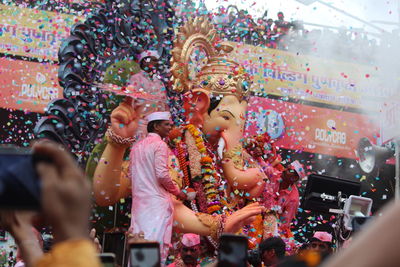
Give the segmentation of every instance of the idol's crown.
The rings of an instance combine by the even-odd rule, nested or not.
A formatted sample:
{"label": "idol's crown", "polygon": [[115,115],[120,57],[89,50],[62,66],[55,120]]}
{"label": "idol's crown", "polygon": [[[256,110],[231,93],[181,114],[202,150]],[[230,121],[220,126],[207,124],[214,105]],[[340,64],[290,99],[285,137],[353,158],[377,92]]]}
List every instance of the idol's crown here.
{"label": "idol's crown", "polygon": [[200,88],[208,91],[213,95],[234,95],[241,99],[247,95],[249,84],[249,78],[241,65],[229,58],[229,53],[233,51],[233,46],[226,42],[216,43],[216,36],[214,26],[205,17],[200,17],[193,20],[190,20],[182,27],[177,35],[177,39],[174,43],[172,66],[171,70],[173,75],[174,89],[179,92],[185,92],[191,90]]}

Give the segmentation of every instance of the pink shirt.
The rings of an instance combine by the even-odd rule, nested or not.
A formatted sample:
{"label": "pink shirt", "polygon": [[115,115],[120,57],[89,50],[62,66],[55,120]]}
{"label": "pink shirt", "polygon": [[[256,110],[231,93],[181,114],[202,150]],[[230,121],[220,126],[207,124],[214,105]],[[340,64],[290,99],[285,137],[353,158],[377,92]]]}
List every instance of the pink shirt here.
{"label": "pink shirt", "polygon": [[294,184],[287,189],[279,191],[279,195],[278,204],[281,208],[281,210],[279,214],[280,223],[281,227],[289,227],[291,222],[295,217],[296,216],[299,205],[299,194],[297,186]]}
{"label": "pink shirt", "polygon": [[295,216],[297,212],[299,205],[299,194],[297,186],[294,184],[283,190],[279,190],[282,172],[276,169],[270,165],[265,162],[260,160],[259,162],[263,169],[264,173],[268,176],[268,180],[265,186],[262,203],[266,207],[268,211],[275,211],[279,216],[280,223],[281,227],[288,227]]}

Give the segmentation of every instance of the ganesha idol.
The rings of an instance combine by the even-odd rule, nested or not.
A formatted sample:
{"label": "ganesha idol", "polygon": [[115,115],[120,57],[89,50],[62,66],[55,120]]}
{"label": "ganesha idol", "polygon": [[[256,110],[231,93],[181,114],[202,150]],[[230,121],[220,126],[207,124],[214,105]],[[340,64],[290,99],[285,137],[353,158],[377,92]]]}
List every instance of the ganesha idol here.
{"label": "ganesha idol", "polygon": [[[225,231],[238,232],[249,236],[249,244],[252,249],[267,235],[268,224],[273,224],[270,217],[259,214],[250,224],[246,225],[241,221],[246,210],[255,208],[257,204],[247,205],[258,201],[262,202],[268,183],[268,176],[257,161],[243,148],[244,130],[246,118],[247,101],[250,82],[243,68],[237,63],[230,59],[229,54],[234,48],[227,43],[216,43],[216,31],[210,22],[203,18],[196,18],[183,26],[177,35],[172,53],[173,90],[183,94],[184,104],[182,108],[186,119],[186,124],[178,126],[170,133],[171,148],[175,156],[171,161],[171,171],[174,175],[176,183],[182,188],[192,188],[197,192],[195,200],[182,202],[175,200],[174,209],[175,229],[181,232],[189,232],[208,236],[208,240],[216,247],[217,243],[213,218],[226,215]],[[129,194],[129,178],[122,169],[125,147],[107,145],[94,175],[94,194],[97,204],[104,206],[113,204]],[[111,127],[121,135],[132,136],[137,125],[137,111],[123,102],[113,113],[114,118],[124,116],[128,126],[121,130],[117,123],[112,123]]]}

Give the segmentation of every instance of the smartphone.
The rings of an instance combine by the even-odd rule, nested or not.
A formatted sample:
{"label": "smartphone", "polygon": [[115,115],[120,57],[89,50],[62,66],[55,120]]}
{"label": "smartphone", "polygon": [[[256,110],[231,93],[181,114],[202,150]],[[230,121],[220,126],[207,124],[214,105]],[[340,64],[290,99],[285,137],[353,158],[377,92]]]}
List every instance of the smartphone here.
{"label": "smartphone", "polygon": [[38,155],[34,155],[31,149],[12,146],[0,146],[0,208],[40,210],[40,181],[34,166],[35,166],[36,162],[40,160]]}
{"label": "smartphone", "polygon": [[129,250],[130,260],[130,267],[157,267],[161,266],[160,255],[160,248],[159,243],[155,242],[150,242],[146,243],[138,243],[130,244]]}
{"label": "smartphone", "polygon": [[220,242],[218,254],[218,267],[247,267],[247,259],[248,241],[245,236],[228,234],[225,234],[220,237]]}
{"label": "smartphone", "polygon": [[115,267],[116,261],[116,257],[114,253],[103,253],[99,254],[99,255],[102,265],[102,267]]}

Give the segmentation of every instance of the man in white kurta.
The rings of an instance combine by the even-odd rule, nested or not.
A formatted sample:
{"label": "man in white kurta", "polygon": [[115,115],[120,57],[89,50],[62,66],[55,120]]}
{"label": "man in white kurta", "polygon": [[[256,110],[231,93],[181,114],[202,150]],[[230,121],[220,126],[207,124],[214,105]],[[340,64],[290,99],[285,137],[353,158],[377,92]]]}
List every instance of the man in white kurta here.
{"label": "man in white kurta", "polygon": [[168,159],[170,151],[167,145],[162,139],[167,136],[171,128],[168,112],[153,112],[148,117],[148,123],[154,122],[159,124],[154,127],[154,131],[148,133],[147,137],[143,139],[132,147],[131,154],[132,205],[131,231],[134,233],[144,232],[144,239],[160,242],[161,261],[163,264],[166,259],[171,242],[173,219],[173,206],[170,194],[174,195],[181,199],[185,199],[185,194],[180,191],[173,183],[169,173],[168,164]]}

